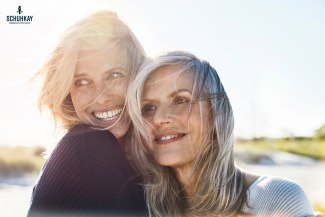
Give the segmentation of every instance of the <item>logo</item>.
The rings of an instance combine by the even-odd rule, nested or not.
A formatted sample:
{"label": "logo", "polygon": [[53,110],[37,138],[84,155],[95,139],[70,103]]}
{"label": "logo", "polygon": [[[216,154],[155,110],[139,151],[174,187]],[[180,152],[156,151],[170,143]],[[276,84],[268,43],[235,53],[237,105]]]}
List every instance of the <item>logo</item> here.
{"label": "logo", "polygon": [[22,8],[21,6],[18,6],[18,8],[16,12],[16,13],[20,15],[11,15],[6,16],[7,22],[10,24],[31,24],[33,20],[33,16],[29,15],[21,15],[23,13]]}
{"label": "logo", "polygon": [[21,10],[21,6],[18,6],[18,11],[16,12],[20,15],[23,11]]}

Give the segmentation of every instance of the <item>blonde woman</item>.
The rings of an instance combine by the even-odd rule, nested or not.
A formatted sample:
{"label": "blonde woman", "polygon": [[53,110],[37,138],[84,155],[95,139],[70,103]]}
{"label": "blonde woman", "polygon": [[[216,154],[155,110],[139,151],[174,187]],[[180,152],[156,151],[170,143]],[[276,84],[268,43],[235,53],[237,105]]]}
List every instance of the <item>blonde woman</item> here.
{"label": "blonde woman", "polygon": [[28,216],[86,216],[137,215],[142,214],[145,210],[143,191],[139,184],[139,178],[130,165],[127,151],[129,144],[129,134],[131,123],[125,108],[125,100],[128,81],[138,70],[145,56],[142,46],[128,27],[113,11],[100,11],[89,16],[69,28],[47,62],[37,76],[45,76],[45,80],[39,99],[39,106],[48,108],[52,113],[56,122],[64,127],[68,131],[54,150],[44,166],[34,190]]}
{"label": "blonde woman", "polygon": [[208,62],[200,60],[191,54],[183,52],[172,52],[145,62],[134,80],[130,85],[128,91],[128,101],[129,113],[134,124],[134,135],[138,143],[132,146],[134,158],[143,176],[145,187],[145,196],[150,216],[161,217],[192,216],[240,216],[244,215],[265,216],[304,216],[313,215],[311,206],[304,192],[298,184],[278,177],[264,176],[257,176],[242,170],[235,165],[233,152],[234,138],[233,132],[234,124],[233,114],[229,99],[215,69],[210,66]]}

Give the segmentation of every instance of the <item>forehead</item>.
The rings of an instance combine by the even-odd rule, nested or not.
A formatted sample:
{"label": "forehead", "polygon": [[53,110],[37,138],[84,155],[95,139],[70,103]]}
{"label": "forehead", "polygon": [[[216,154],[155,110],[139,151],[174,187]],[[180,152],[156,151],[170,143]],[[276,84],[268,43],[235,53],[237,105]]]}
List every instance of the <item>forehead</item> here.
{"label": "forehead", "polygon": [[116,45],[107,45],[100,48],[99,47],[91,49],[84,49],[80,50],[78,57],[77,67],[77,71],[79,69],[85,70],[97,68],[107,68],[120,67],[125,68],[126,64],[126,60],[125,59],[123,50],[118,46]]}
{"label": "forehead", "polygon": [[180,65],[172,65],[170,66],[164,66],[160,68],[151,74],[147,79],[144,85],[144,96],[168,94],[180,89],[186,89],[192,91],[194,83],[194,72],[188,69],[184,69],[184,67]]}

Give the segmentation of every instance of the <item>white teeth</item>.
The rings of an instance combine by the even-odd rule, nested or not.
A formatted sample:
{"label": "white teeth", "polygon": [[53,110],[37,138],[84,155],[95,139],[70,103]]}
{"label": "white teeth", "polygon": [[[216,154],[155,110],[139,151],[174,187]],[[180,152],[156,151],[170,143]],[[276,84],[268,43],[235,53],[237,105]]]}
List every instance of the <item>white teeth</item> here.
{"label": "white teeth", "polygon": [[122,109],[116,109],[111,111],[103,112],[94,112],[95,117],[99,118],[97,119],[106,120],[112,120],[118,117],[122,111],[124,109],[120,108]]}
{"label": "white teeth", "polygon": [[158,139],[161,141],[164,141],[172,139],[178,137],[178,135],[166,135],[168,136],[164,136]]}

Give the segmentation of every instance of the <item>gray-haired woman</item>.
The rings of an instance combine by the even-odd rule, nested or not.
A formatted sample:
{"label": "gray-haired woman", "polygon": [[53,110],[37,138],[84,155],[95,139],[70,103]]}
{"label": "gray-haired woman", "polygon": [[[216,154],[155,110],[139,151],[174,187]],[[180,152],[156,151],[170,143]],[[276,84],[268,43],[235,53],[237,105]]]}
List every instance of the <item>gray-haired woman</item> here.
{"label": "gray-haired woman", "polygon": [[313,216],[313,211],[305,193],[299,185],[291,181],[277,177],[265,176],[257,176],[242,170],[236,166],[233,153],[234,137],[233,133],[234,119],[229,99],[216,71],[208,62],[199,59],[190,53],[182,52],[172,52],[145,62],[129,87],[128,94],[128,103],[130,115],[135,127],[134,135],[138,143],[132,145],[134,158],[144,178],[146,202],[149,209],[150,216],[228,216],[245,215],[268,216]]}

